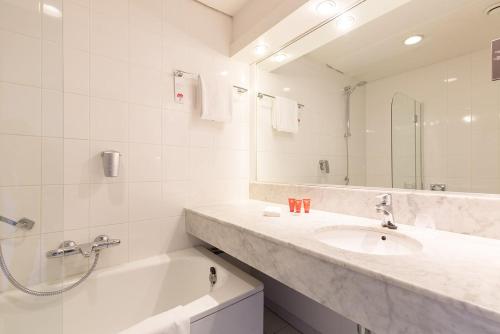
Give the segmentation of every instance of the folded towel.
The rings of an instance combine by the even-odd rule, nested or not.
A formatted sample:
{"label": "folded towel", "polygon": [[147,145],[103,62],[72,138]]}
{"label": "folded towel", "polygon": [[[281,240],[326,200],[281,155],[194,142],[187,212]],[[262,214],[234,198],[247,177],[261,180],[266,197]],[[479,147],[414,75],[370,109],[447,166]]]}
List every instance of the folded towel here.
{"label": "folded towel", "polygon": [[290,99],[282,97],[276,97],[273,102],[272,119],[272,124],[274,129],[281,132],[297,133],[299,120],[298,119],[298,102]]}
{"label": "folded towel", "polygon": [[119,333],[121,334],[190,334],[190,317],[182,305],[175,308],[159,314],[149,318]]}
{"label": "folded towel", "polygon": [[280,217],[281,212],[281,208],[280,207],[272,206],[266,206],[263,213],[264,216],[273,217]]}
{"label": "folded towel", "polygon": [[198,78],[197,97],[197,105],[200,110],[201,115],[201,119],[222,122],[229,122],[232,118],[231,102],[232,97],[231,92],[231,87],[227,75],[209,75],[205,78],[200,74]]}

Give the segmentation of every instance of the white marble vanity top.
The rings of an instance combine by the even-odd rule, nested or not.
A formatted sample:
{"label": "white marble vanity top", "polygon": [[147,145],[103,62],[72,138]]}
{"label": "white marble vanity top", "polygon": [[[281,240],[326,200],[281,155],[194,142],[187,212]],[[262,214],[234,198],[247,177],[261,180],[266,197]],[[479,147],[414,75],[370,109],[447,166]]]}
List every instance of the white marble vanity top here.
{"label": "white marble vanity top", "polygon": [[[314,231],[325,226],[350,225],[380,226],[380,222],[376,220],[313,210],[308,214],[295,215],[288,212],[288,207],[283,205],[281,217],[264,217],[262,213],[265,206],[274,204],[251,200],[239,202],[188,209],[187,223],[189,232],[189,213],[205,218],[212,223],[227,225],[237,229],[241,233],[249,234],[276,244],[282,247],[292,248],[301,253],[348,269],[429,298],[453,306],[484,319],[500,324],[500,240],[489,239],[399,224],[397,232],[422,242],[423,248],[420,252],[408,255],[370,255],[346,251],[328,246],[315,239]],[[217,236],[207,236],[207,239],[216,240]],[[204,240],[204,235],[194,234]],[[210,233],[207,228],[203,233]]]}

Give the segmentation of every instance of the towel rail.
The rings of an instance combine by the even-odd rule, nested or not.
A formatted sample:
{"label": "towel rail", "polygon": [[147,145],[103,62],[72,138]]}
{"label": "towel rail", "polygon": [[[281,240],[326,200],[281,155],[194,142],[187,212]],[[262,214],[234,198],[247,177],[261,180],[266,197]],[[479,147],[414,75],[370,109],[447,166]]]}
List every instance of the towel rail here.
{"label": "towel rail", "polygon": [[[261,99],[265,97],[272,98],[270,99],[274,99],[277,97],[272,95],[271,95],[259,92],[258,94],[257,92],[257,96],[260,100]],[[305,106],[304,104],[298,103],[298,107],[299,109],[303,109]]]}
{"label": "towel rail", "polygon": [[[198,76],[198,74],[181,70],[174,70],[173,74],[174,74],[175,77],[181,78],[185,76],[196,77]],[[234,85],[232,87],[236,89],[238,93],[244,93],[248,92],[248,89],[240,86]]]}

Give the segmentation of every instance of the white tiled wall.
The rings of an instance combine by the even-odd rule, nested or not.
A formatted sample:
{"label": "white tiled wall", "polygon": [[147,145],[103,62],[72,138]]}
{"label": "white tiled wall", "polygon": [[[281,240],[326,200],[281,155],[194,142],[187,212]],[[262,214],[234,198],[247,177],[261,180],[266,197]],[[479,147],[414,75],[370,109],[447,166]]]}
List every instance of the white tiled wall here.
{"label": "white tiled wall", "polygon": [[[299,115],[301,120],[297,134],[280,133],[272,129],[271,121],[272,99],[265,97],[258,101],[257,128],[257,180],[264,182],[297,183],[317,183],[344,184],[346,173],[345,118],[345,100],[343,88],[352,83],[353,79],[339,74],[323,65],[303,57],[271,73],[262,71],[258,73],[258,90],[267,94],[291,98],[305,105]],[[364,95],[361,88],[352,95],[350,153],[350,175],[352,184],[365,185],[364,157],[365,135]],[[328,159],[330,166],[330,174],[320,173],[319,160]]]}
{"label": "white tiled wall", "polygon": [[366,92],[366,109],[367,131],[366,141],[367,155],[367,185],[388,187],[391,183],[390,122],[390,102],[395,92],[400,92],[410,96],[423,103],[423,166],[424,188],[429,189],[429,183],[446,183],[449,191],[457,191],[491,193],[500,193],[500,82],[491,82],[491,61],[489,48],[477,52],[402,74],[369,83]]}
{"label": "white tiled wall", "polygon": [[[191,72],[229,71],[233,84],[248,87],[248,66],[230,61],[228,57],[232,19],[191,0],[7,0],[0,2],[0,182],[0,214],[16,219],[26,216],[36,221],[35,229],[28,232],[17,231],[6,224],[0,224],[0,236],[12,272],[24,283],[34,283],[44,278],[56,279],[85,269],[88,263],[80,258],[61,260],[45,260],[44,253],[66,239],[84,243],[103,233],[122,240],[122,246],[103,252],[101,266],[112,265],[190,246],[192,242],[184,231],[183,207],[190,204],[201,204],[248,197],[248,96],[233,94],[233,122],[220,124],[200,120],[191,104],[177,105],[173,100],[173,69],[180,69]],[[100,153],[108,148],[122,152],[120,177],[104,178]],[[48,5],[60,10],[60,18],[38,11]],[[0,291],[9,287],[2,276],[0,280]]]}

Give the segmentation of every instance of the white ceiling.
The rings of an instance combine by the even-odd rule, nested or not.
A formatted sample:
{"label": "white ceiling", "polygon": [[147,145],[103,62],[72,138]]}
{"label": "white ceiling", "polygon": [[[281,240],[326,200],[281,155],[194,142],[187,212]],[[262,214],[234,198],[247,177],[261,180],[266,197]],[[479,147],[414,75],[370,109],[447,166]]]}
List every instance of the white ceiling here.
{"label": "white ceiling", "polygon": [[238,10],[242,8],[244,4],[248,2],[250,0],[197,0],[200,2],[208,6],[218,10],[228,15],[233,16],[235,15]]}
{"label": "white ceiling", "polygon": [[[421,67],[489,47],[492,39],[500,37],[500,15],[485,16],[484,11],[495,0],[442,0],[438,2],[434,0],[412,0],[410,3],[384,15],[375,20],[336,39],[310,53],[307,57],[324,64],[328,64],[351,76],[364,80],[370,81]],[[408,47],[403,44],[404,39],[413,34],[422,34],[426,37],[423,42],[416,46]]]}

